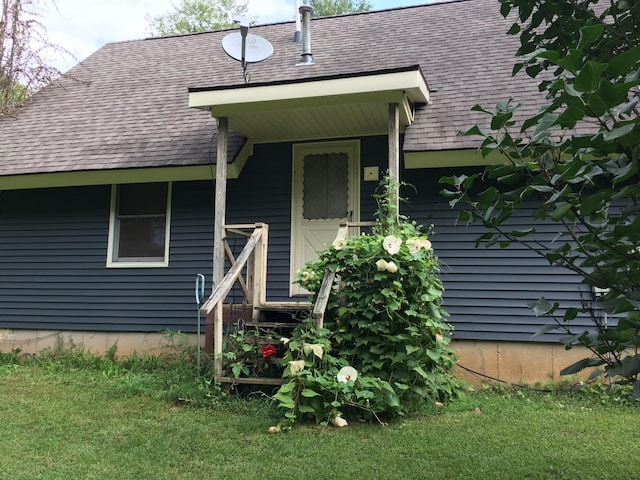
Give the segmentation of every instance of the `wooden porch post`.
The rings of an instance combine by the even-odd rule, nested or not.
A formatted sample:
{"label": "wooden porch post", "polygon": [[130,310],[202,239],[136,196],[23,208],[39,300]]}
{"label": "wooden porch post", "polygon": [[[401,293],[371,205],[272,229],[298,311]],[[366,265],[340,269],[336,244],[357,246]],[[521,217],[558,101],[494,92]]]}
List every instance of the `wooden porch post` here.
{"label": "wooden porch post", "polygon": [[225,116],[218,120],[218,135],[217,148],[214,216],[214,232],[212,290],[221,283],[224,276],[225,253],[223,241],[224,237],[224,227],[226,219],[226,197],[227,163],[228,127],[228,120]]}
{"label": "wooden porch post", "polygon": [[[218,134],[216,168],[216,178],[214,208],[214,232],[212,290],[221,284],[224,277],[225,254],[224,243],[224,227],[226,220],[226,191],[227,169],[228,124],[228,120],[225,116],[218,120]],[[222,351],[222,336],[223,316],[222,301],[216,307],[213,313],[213,349],[215,356],[215,374],[218,376],[222,374],[222,359],[219,355]]]}
{"label": "wooden porch post", "polygon": [[[394,185],[398,185],[400,181],[400,169],[399,128],[399,105],[396,103],[389,103],[388,133],[389,163],[389,174],[390,180]],[[395,211],[396,219],[399,214],[399,200],[398,189],[393,189],[393,204],[395,207]]]}

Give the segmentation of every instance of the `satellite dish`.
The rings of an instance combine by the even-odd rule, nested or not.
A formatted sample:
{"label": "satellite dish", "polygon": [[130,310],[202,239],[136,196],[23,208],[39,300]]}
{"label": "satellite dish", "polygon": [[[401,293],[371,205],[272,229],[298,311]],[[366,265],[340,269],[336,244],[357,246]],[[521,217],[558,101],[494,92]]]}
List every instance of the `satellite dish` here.
{"label": "satellite dish", "polygon": [[259,62],[271,56],[274,51],[272,44],[264,38],[253,34],[247,34],[245,40],[246,50],[243,58],[243,39],[240,32],[234,32],[225,36],[222,41],[223,48],[228,55],[236,60],[252,63]]}

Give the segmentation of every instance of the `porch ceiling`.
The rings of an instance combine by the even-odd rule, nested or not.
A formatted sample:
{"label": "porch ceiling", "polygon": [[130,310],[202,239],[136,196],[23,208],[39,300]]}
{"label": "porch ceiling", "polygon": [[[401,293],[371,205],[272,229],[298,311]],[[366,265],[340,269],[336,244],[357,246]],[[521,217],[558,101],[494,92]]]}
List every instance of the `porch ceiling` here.
{"label": "porch ceiling", "polygon": [[215,118],[227,117],[230,129],[255,143],[388,134],[389,103],[400,104],[400,128],[402,132],[413,121],[414,105],[428,103],[429,99],[428,87],[418,66],[399,71],[390,71],[335,78],[308,79],[298,82],[247,85],[213,88],[190,88],[189,93],[189,106],[210,111]]}

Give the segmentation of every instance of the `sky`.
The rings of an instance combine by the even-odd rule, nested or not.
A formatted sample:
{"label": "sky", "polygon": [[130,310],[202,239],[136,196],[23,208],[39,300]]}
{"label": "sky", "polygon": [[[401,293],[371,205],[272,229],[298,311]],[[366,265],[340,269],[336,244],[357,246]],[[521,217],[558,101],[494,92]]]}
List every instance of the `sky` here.
{"label": "sky", "polygon": [[[144,38],[149,36],[149,28],[145,16],[155,17],[170,10],[175,0],[57,0],[57,8],[49,7],[40,19],[45,27],[49,39],[52,43],[60,46],[72,53],[75,58],[51,53],[50,63],[64,72],[105,44],[112,42]],[[248,0],[248,12],[251,17],[257,17],[257,23],[261,24],[293,20],[295,16],[295,0]],[[416,1],[410,0],[370,0],[375,10],[430,3],[429,0]]]}

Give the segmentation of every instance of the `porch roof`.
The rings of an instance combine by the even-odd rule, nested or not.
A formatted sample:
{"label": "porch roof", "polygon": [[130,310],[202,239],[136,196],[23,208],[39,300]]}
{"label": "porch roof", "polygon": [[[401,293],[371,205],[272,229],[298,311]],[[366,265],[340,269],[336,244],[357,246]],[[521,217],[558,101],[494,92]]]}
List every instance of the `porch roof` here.
{"label": "porch roof", "polygon": [[193,87],[189,89],[189,106],[210,111],[215,118],[228,117],[230,129],[255,143],[375,135],[385,135],[388,131],[388,103],[397,103],[400,107],[400,130],[404,131],[414,120],[415,105],[429,103],[429,93],[426,81],[418,65],[395,69],[362,73],[308,78],[301,81],[287,81],[218,87]]}

